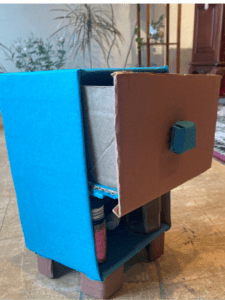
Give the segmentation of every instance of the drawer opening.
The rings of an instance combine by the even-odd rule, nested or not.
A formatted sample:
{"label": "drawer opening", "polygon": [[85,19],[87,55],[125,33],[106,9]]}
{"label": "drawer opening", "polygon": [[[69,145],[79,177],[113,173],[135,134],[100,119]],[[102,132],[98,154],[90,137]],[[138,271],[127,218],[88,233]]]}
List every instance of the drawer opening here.
{"label": "drawer opening", "polygon": [[[107,222],[107,217],[112,213],[112,209],[118,204],[117,201],[108,197],[98,200],[104,205],[104,209],[106,221],[106,240],[107,246],[106,261],[102,263],[98,263],[99,273],[102,281],[103,280],[129,260],[162,233],[170,229],[171,225],[170,204],[170,191],[160,197],[161,201],[160,206],[161,204],[160,212],[161,224],[157,229],[150,233],[138,232],[133,231],[130,227],[127,218],[127,214],[119,219],[119,224],[113,229],[109,229]],[[96,259],[97,262],[97,256]]]}
{"label": "drawer opening", "polygon": [[88,181],[92,184],[98,184],[117,191],[117,177],[116,154],[115,120],[115,101],[114,99],[115,95],[114,86],[101,86],[81,85],[81,94],[83,114],[84,134],[85,139],[86,157]]}
{"label": "drawer opening", "polygon": [[[171,224],[170,215],[170,191],[169,193],[162,195],[162,205],[161,216],[162,222],[160,228],[151,233],[147,234],[139,233],[131,231],[127,222],[126,215],[121,217],[119,226],[112,230],[107,229],[107,258],[105,262],[98,264],[100,275],[102,280],[103,280],[129,260],[162,233],[170,229]],[[105,210],[106,216],[112,207],[116,205],[115,201],[106,197],[102,203],[106,203]]]}
{"label": "drawer opening", "polygon": [[155,73],[168,73],[169,70],[167,66],[163,66],[161,67],[151,67],[145,68],[147,67],[135,68],[125,68],[127,69],[121,68],[101,69],[84,69],[80,70],[80,85],[99,86],[113,86],[114,84],[112,73],[116,72],[127,71],[132,71],[137,73],[141,72],[150,73],[148,72]]}

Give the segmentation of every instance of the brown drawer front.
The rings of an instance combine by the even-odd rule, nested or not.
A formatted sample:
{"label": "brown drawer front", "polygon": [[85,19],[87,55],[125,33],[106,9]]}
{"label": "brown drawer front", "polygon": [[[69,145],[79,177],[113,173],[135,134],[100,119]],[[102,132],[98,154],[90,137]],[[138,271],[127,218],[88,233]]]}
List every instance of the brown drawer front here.
{"label": "brown drawer front", "polygon": [[[188,75],[168,74],[126,73],[114,76],[115,94],[115,115],[116,145],[118,170],[119,196],[118,215],[122,216],[164,194],[205,171],[211,167],[214,142],[214,137],[217,115],[217,109],[221,77],[214,75]],[[170,131],[173,124],[184,119],[196,123],[196,148],[180,155],[169,151],[170,141]]]}

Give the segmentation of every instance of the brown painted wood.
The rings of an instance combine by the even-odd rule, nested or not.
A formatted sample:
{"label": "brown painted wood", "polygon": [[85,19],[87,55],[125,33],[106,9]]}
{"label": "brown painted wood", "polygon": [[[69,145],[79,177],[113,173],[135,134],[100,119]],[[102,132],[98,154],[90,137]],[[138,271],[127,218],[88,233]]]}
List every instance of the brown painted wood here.
{"label": "brown painted wood", "polygon": [[[149,34],[150,16],[150,4],[146,4],[146,47],[147,67],[151,66],[150,65],[151,59],[150,50],[150,46],[154,46],[165,45],[166,47],[166,63],[169,67],[169,46],[172,45],[177,45],[177,73],[180,73],[180,46],[181,26],[181,4],[178,4],[178,13],[177,34],[177,43],[170,43],[169,40],[169,32],[170,12],[170,4],[167,4],[166,14],[167,22],[166,43],[150,43],[148,38]],[[137,4],[137,22],[139,29],[140,27],[140,4]],[[141,49],[138,49],[138,62],[139,68],[141,65]],[[140,32],[139,30],[138,37],[140,37]]]}
{"label": "brown painted wood", "polygon": [[154,240],[148,245],[145,247],[147,251],[147,258],[149,262],[158,258],[162,255],[163,255],[164,251],[164,246],[165,234],[164,232]]}
{"label": "brown painted wood", "polygon": [[[150,45],[167,45],[167,43],[150,43]],[[169,45],[177,45],[177,43],[169,43]]]}
{"label": "brown painted wood", "polygon": [[149,34],[150,18],[150,4],[146,4],[146,37],[147,53],[147,67],[150,67],[150,50],[149,37],[148,39]]}
{"label": "brown painted wood", "polygon": [[95,298],[103,299],[107,299],[109,297],[117,291],[122,287],[123,279],[123,275],[124,265],[122,265],[122,266],[110,275],[103,281],[92,280],[85,275],[85,274],[81,273],[81,291]]}
{"label": "brown painted wood", "polygon": [[[140,5],[140,4],[137,4],[137,24],[140,29]],[[138,48],[138,66],[141,67],[141,50],[142,49]],[[139,39],[141,37],[140,32],[140,30],[138,31],[138,35]]]}
{"label": "brown painted wood", "polygon": [[195,7],[194,35],[193,43],[192,58],[192,62],[190,63],[189,74],[219,74],[223,76],[221,83],[220,95],[224,97],[225,81],[224,79],[225,75],[224,73],[225,61],[225,4],[210,4],[206,11],[204,4],[196,4]]}
{"label": "brown painted wood", "polygon": [[181,4],[178,4],[178,13],[177,30],[177,71],[176,71],[179,75],[180,73],[180,46],[181,30]]}
{"label": "brown painted wood", "polygon": [[37,258],[38,268],[39,272],[48,277],[49,278],[54,278],[53,265],[53,260],[44,258],[40,256],[37,253]]}
{"label": "brown painted wood", "polygon": [[225,5],[223,4],[222,8],[221,6],[220,21],[219,19],[221,26],[221,33],[219,37],[220,51],[218,59],[219,60],[218,64],[221,65],[225,65],[225,18],[224,20],[225,12]]}
{"label": "brown painted wood", "polygon": [[[171,190],[205,171],[211,167],[217,111],[220,82],[220,76],[205,76],[169,74],[133,73],[121,72],[114,76],[116,117],[115,126],[117,150],[119,198],[118,209],[114,212],[121,217]],[[195,148],[181,155],[170,152],[170,134],[172,125],[180,120],[189,120],[196,123],[197,133],[197,142]]]}
{"label": "brown painted wood", "polygon": [[169,68],[169,31],[170,15],[170,4],[167,4],[166,7],[167,7],[166,12],[167,18],[166,16],[167,20],[167,25],[166,40],[166,64]]}
{"label": "brown painted wood", "polygon": [[209,4],[209,8],[205,11],[204,4],[196,4],[195,8],[194,39],[193,44],[192,60],[191,65],[213,66],[220,65],[225,65],[225,31],[224,8],[224,4]]}

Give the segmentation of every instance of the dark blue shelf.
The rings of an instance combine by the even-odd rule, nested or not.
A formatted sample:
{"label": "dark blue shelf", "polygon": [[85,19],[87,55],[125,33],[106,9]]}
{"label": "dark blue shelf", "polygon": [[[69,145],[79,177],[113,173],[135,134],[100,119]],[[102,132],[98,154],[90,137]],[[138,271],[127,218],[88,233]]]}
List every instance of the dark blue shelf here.
{"label": "dark blue shelf", "polygon": [[142,234],[133,233],[129,231],[125,226],[120,226],[112,231],[107,231],[107,260],[104,264],[99,264],[99,268],[102,281],[103,280],[116,270],[135,255],[156,238],[162,233],[169,230],[170,226],[164,223],[163,222],[160,229],[148,235]]}

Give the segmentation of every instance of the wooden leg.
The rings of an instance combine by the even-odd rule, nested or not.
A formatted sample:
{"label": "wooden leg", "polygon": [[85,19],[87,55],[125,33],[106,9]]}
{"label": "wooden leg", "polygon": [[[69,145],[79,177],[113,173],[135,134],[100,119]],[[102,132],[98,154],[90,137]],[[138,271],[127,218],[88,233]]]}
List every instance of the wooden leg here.
{"label": "wooden leg", "polygon": [[40,273],[41,273],[50,278],[54,278],[53,265],[53,260],[44,258],[40,256],[37,254],[38,269]]}
{"label": "wooden leg", "polygon": [[149,262],[158,258],[162,255],[163,255],[164,251],[164,235],[165,237],[164,231],[161,235],[154,240],[148,245],[146,247],[148,258],[148,260]]}
{"label": "wooden leg", "polygon": [[124,265],[118,269],[110,275],[103,281],[92,280],[85,275],[85,274],[81,273],[81,291],[93,297],[101,299],[106,299],[116,292],[117,291],[122,287]]}

